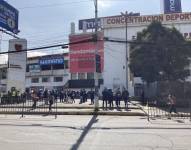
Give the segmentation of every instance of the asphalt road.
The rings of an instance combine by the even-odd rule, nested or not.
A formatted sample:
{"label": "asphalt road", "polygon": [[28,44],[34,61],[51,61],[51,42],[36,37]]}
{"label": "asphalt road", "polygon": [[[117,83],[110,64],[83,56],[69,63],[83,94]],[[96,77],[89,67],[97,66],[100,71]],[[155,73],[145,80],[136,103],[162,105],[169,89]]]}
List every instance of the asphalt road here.
{"label": "asphalt road", "polygon": [[20,118],[20,116],[10,116],[0,115],[0,150],[78,150],[76,149],[83,150],[191,150],[191,122],[188,120],[153,120],[149,123],[146,118],[142,117],[109,116],[60,116],[56,119],[52,116],[25,116],[24,118]]}

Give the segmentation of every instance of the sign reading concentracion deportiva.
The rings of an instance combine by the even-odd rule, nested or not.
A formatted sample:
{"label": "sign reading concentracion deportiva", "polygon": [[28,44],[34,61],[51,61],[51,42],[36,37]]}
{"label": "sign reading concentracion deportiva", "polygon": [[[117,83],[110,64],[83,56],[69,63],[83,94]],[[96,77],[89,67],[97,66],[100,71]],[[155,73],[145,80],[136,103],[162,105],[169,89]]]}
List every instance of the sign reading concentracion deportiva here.
{"label": "sign reading concentracion deportiva", "polygon": [[[183,22],[191,22],[191,13],[176,13],[172,14],[165,14],[157,15],[139,16],[131,16],[127,18],[128,25],[136,25],[145,24],[149,24],[153,21],[157,21],[166,23],[170,22],[168,23],[176,22],[174,23]],[[111,16],[113,17],[109,17],[103,18],[103,27],[106,28],[114,27],[125,26],[125,17],[123,16]]]}

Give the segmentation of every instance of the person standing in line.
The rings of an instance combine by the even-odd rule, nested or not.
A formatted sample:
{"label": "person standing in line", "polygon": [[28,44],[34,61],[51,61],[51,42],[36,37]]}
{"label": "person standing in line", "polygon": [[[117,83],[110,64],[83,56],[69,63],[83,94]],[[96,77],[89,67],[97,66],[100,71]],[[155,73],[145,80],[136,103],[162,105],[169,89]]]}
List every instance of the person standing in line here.
{"label": "person standing in line", "polygon": [[52,106],[54,102],[55,94],[53,90],[50,94],[49,99],[49,112],[53,111],[52,110]]}
{"label": "person standing in line", "polygon": [[48,105],[48,90],[46,88],[43,94],[43,98],[45,102],[45,105]]}
{"label": "person standing in line", "polygon": [[91,89],[90,93],[91,105],[93,105],[94,104],[95,92]]}
{"label": "person standing in line", "polygon": [[33,102],[32,109],[36,109],[37,102],[38,100],[37,93],[34,89],[31,94],[32,100]]}
{"label": "person standing in line", "polygon": [[75,103],[75,91],[71,91],[71,95],[70,93],[71,97],[70,95],[72,103]]}
{"label": "person standing in line", "polygon": [[88,98],[86,90],[84,88],[84,103],[87,102],[87,98]]}
{"label": "person standing in line", "polygon": [[127,89],[126,91],[125,87],[122,93],[122,97],[124,101],[125,105],[125,108],[128,109],[128,105],[129,93]]}
{"label": "person standing in line", "polygon": [[[102,90],[102,99],[103,101],[102,106],[104,110],[106,108],[107,110],[107,88],[104,88],[103,92]],[[105,108],[104,106],[105,103]]]}
{"label": "person standing in line", "polygon": [[63,91],[62,89],[59,93],[60,101],[62,103],[63,103],[64,95]]}
{"label": "person standing in line", "polygon": [[80,93],[80,103],[78,104],[82,104],[83,102],[83,90],[81,88]]}
{"label": "person standing in line", "polygon": [[120,106],[121,97],[121,93],[119,88],[118,87],[116,94],[116,104],[118,110]]}
{"label": "person standing in line", "polygon": [[108,97],[109,105],[109,109],[112,109],[113,107],[113,94],[112,89],[109,89],[108,92]]}
{"label": "person standing in line", "polygon": [[176,97],[170,94],[168,95],[168,99],[170,107],[169,111],[170,115],[170,117],[172,112],[177,113],[176,106]]}

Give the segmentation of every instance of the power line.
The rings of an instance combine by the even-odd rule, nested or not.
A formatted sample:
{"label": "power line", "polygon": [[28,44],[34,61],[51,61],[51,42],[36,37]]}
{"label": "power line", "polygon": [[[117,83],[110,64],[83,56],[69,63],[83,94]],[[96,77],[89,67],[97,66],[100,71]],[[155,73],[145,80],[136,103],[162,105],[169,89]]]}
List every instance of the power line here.
{"label": "power line", "polygon": [[[36,47],[36,48],[25,49],[21,51],[15,51],[1,52],[0,55],[4,54],[13,53],[17,53],[24,52],[33,51],[47,49],[58,47],[66,48],[66,47],[77,44],[92,42],[100,41],[101,43],[101,41],[112,42],[123,43],[125,44],[126,42],[131,44],[144,45],[156,45],[157,43],[152,42],[148,42],[132,41],[118,40],[110,39],[107,37],[105,37],[104,40],[96,40],[93,38],[88,39],[75,42],[73,42],[65,44],[61,43],[62,44],[58,44],[47,46]],[[172,43],[174,44],[167,44],[172,47],[183,46],[187,46],[191,47],[191,44],[187,44],[187,43],[179,45]]]}
{"label": "power line", "polygon": [[35,48],[32,48],[26,49],[19,51],[15,51],[1,52],[0,55],[4,54],[15,53],[19,53],[31,51],[41,50],[53,48],[57,47],[68,48],[69,45],[73,45],[78,44],[90,42],[95,42],[95,40],[93,39],[87,39],[85,40],[74,42],[69,43],[65,44],[59,44],[47,46],[43,46]]}

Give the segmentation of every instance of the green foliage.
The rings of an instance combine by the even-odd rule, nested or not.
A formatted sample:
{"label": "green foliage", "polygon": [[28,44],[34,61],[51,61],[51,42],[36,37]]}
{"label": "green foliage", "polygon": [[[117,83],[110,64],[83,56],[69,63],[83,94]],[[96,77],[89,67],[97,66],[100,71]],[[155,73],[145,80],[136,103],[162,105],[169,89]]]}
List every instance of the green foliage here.
{"label": "green foliage", "polygon": [[175,28],[167,28],[163,26],[160,22],[152,22],[148,27],[148,28],[137,34],[137,38],[133,44],[131,44],[130,57],[130,68],[133,73],[137,76],[141,77],[145,82],[150,83],[156,81],[167,81],[183,80],[190,75],[189,69],[186,69],[190,63],[189,59],[191,55],[191,42],[187,42],[184,38],[182,34]]}

